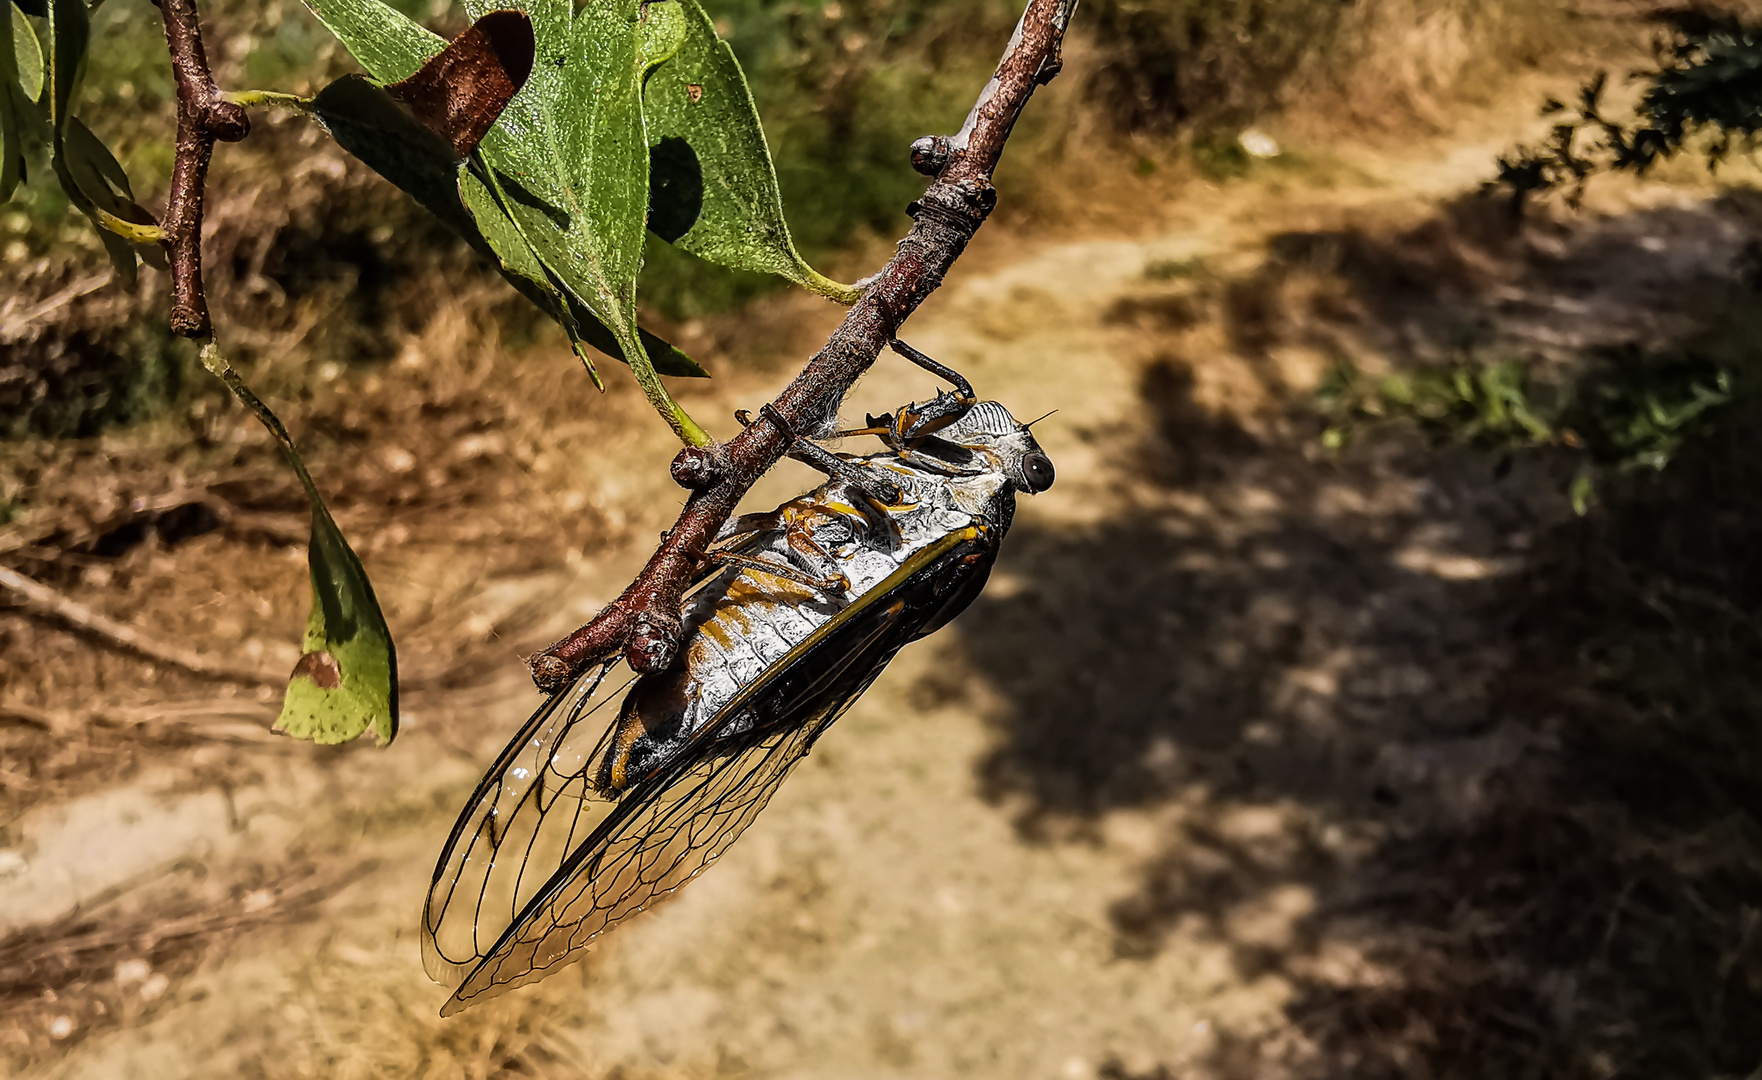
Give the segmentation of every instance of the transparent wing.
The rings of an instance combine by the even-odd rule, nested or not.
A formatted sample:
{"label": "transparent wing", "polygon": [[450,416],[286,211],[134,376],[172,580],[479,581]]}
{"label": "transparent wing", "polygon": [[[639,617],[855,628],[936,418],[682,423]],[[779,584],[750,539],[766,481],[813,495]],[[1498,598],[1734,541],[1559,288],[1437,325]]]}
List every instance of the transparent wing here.
{"label": "transparent wing", "polygon": [[430,978],[454,987],[511,925],[557,867],[612,809],[592,784],[616,717],[616,709],[607,709],[632,680],[609,680],[613,661],[593,666],[568,688],[552,696],[538,709],[490,767],[463,810],[440,857],[424,910],[423,959]]}
{"label": "transparent wing", "polygon": [[846,629],[825,664],[779,664],[791,670],[772,679],[768,693],[745,699],[746,709],[721,713],[676,758],[630,788],[603,819],[556,868],[549,881],[442,1008],[446,1016],[482,999],[537,980],[578,958],[592,941],[625,919],[666,898],[715,860],[751,823],[816,738],[864,691],[912,631],[897,605]]}
{"label": "transparent wing", "polygon": [[[635,679],[610,680],[616,659],[589,667],[570,687],[545,700],[493,763],[466,804],[439,859],[425,905],[422,941],[425,970],[438,982],[454,987],[479,964],[561,866],[624,797],[603,795],[595,782],[617,722],[617,702]],[[749,542],[760,530],[745,527],[735,534],[737,542]]]}
{"label": "transparent wing", "polygon": [[486,776],[458,824],[437,869],[425,916],[425,955],[436,978],[465,974],[441,1015],[541,978],[581,957],[588,944],[623,920],[673,893],[718,857],[750,824],[815,740],[864,691],[899,649],[964,593],[961,585],[990,567],[969,557],[992,549],[971,542],[966,530],[927,550],[768,669],[691,738],[675,756],[632,785],[613,803],[593,801],[590,781],[606,735],[576,754],[574,729],[617,695],[598,695],[607,668],[541,707]]}
{"label": "transparent wing", "polygon": [[633,787],[608,818],[554,874],[552,882],[514,928],[467,978],[441,1010],[446,1016],[479,1000],[534,981],[579,958],[589,943],[624,920],[665,898],[714,861],[756,817],[832,716],[818,723],[744,732],[709,741],[693,763],[682,761]]}

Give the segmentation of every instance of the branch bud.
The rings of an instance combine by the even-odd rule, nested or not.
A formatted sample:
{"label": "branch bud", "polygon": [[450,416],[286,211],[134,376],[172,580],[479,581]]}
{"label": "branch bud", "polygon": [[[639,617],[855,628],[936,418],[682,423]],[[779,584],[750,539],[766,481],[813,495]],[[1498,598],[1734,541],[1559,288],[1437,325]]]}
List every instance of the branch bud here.
{"label": "branch bud", "polygon": [[952,147],[950,139],[946,136],[923,136],[911,144],[911,164],[914,170],[924,175],[933,177],[939,174],[948,163],[952,155]]}
{"label": "branch bud", "polygon": [[713,486],[726,472],[717,452],[709,448],[687,447],[680,451],[671,464],[670,471],[673,479],[680,487],[693,491],[701,491]]}
{"label": "branch bud", "polygon": [[655,618],[653,613],[646,613],[638,618],[625,654],[626,661],[630,668],[639,674],[658,674],[670,667],[676,654],[681,633],[680,622],[676,615],[669,624]]}

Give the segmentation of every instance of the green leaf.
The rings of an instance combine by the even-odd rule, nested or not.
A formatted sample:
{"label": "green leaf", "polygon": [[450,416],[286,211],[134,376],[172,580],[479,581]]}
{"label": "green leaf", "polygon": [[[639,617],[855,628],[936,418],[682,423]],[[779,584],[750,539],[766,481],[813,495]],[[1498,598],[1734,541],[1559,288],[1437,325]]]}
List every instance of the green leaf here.
{"label": "green leaf", "polygon": [[398,729],[395,648],[367,576],[302,467],[313,515],[308,561],[314,599],[303,643],[304,653],[293,674],[274,730],[323,745],[347,742],[372,729],[380,746],[391,742]]}
{"label": "green leaf", "polygon": [[671,57],[650,72],[642,90],[642,110],[651,150],[650,228],[664,239],[708,261],[732,268],[775,273],[838,302],[853,303],[858,291],[819,275],[796,251],[785,220],[775,171],[750,90],[731,48],[717,37],[712,21],[696,0],[666,0],[647,5],[647,23],[668,25],[662,14],[674,11],[684,24],[684,39]]}
{"label": "green leaf", "polygon": [[482,251],[481,238],[457,197],[458,160],[444,138],[415,121],[383,88],[361,75],[346,75],[323,88],[310,102],[309,108],[340,146],[404,191]]}
{"label": "green leaf", "polygon": [[273,435],[306,491],[313,516],[308,558],[313,602],[303,642],[304,653],[293,672],[274,730],[321,744],[335,744],[353,740],[371,729],[382,747],[396,736],[398,725],[398,695],[395,646],[370,582],[360,562],[337,527],[284,426],[270,409],[248,388],[210,340],[201,344],[201,360],[258,418]]}
{"label": "green leaf", "polygon": [[69,170],[78,184],[82,193],[97,203],[114,202],[123,199],[133,201],[132,189],[125,171],[112,153],[94,133],[78,117],[69,117],[64,134],[64,148]]}
{"label": "green leaf", "polygon": [[[129,289],[135,285],[137,270],[137,246],[103,226],[100,211],[128,221],[153,220],[129,196],[126,177],[110,152],[88,129],[70,115],[81,80],[90,34],[89,12],[83,0],[48,0],[50,47],[47,84],[51,119],[51,166],[70,201],[93,222],[120,281]],[[122,176],[120,184],[111,185],[117,174]]]}
{"label": "green leaf", "polygon": [[646,156],[638,105],[636,0],[592,3],[571,20],[568,6],[548,0],[527,0],[537,39],[539,60],[530,78],[479,148],[497,201],[554,280],[612,331],[628,355],[635,338],[635,284],[647,194]]}
{"label": "green leaf", "polygon": [[[537,61],[529,79],[478,148],[491,192],[562,293],[583,305],[612,332],[650,402],[687,445],[706,445],[710,439],[672,400],[640,345],[636,324],[635,289],[641,262],[648,197],[648,156],[640,109],[639,6],[637,0],[598,0],[573,13],[565,0],[521,0],[536,32]],[[467,2],[467,10],[476,18],[485,5]]]}
{"label": "green leaf", "polygon": [[343,44],[367,72],[382,83],[398,82],[409,77],[446,46],[446,40],[416,23],[380,0],[305,0],[306,5]]}
{"label": "green leaf", "polygon": [[[320,115],[342,145],[433,211],[481,251],[495,258],[505,277],[576,339],[627,363],[625,341],[639,341],[655,372],[704,378],[706,374],[691,358],[656,336],[634,328],[634,275],[640,259],[640,212],[636,219],[636,263],[628,269],[628,299],[619,303],[620,292],[593,269],[598,263],[592,222],[575,193],[590,186],[563,161],[561,128],[580,125],[579,118],[563,115],[563,70],[598,70],[589,58],[576,58],[574,24],[567,2],[535,0],[525,4],[468,4],[473,19],[494,10],[521,9],[532,19],[538,59],[523,89],[510,102],[478,150],[487,178],[502,190],[492,193],[481,179],[456,169],[455,162],[409,153],[410,137],[394,134],[395,154],[375,144],[375,124],[394,132],[398,123],[355,86],[328,99]],[[447,44],[379,0],[304,0],[376,81],[405,80]],[[611,7],[629,8],[631,25],[622,32],[634,54],[634,0],[620,0]],[[442,171],[456,189],[443,194]]]}
{"label": "green leaf", "polygon": [[[622,362],[623,353],[612,333],[577,300],[562,290],[552,279],[514,221],[502,212],[494,196],[478,177],[466,171],[460,175],[457,190],[482,233],[472,232],[486,243],[485,254],[498,261],[503,276],[537,306],[570,332],[571,336]],[[687,354],[649,331],[639,329],[640,340],[656,371],[667,376],[706,378],[710,375]]]}
{"label": "green leaf", "polygon": [[50,42],[48,80],[50,92],[51,115],[54,125],[54,138],[58,141],[77,88],[90,37],[89,15],[83,0],[50,0],[47,13]]}
{"label": "green leaf", "polygon": [[639,10],[640,35],[638,42],[638,72],[645,75],[657,65],[673,57],[685,43],[689,31],[683,10],[679,4],[671,2],[650,2],[642,5]]}
{"label": "green leaf", "polygon": [[[23,52],[22,44],[15,44],[18,25],[22,23],[34,46],[35,39],[22,14],[8,3],[8,15],[0,19],[0,202],[7,200],[26,175],[24,137],[25,117],[20,114],[22,107],[28,104],[21,83]],[[41,77],[39,56],[38,84],[40,89]]]}
{"label": "green leaf", "polygon": [[35,101],[41,96],[44,80],[45,67],[43,54],[35,32],[24,12],[15,5],[11,12],[15,72],[20,86],[29,100]]}
{"label": "green leaf", "polygon": [[[417,200],[486,257],[495,262],[512,285],[554,320],[566,325],[573,319],[576,337],[619,361],[623,356],[613,335],[579,304],[572,304],[551,282],[542,265],[478,179],[462,171],[445,140],[416,121],[385,90],[360,75],[348,75],[325,87],[308,106],[342,147]],[[707,373],[683,352],[644,330],[641,338],[658,371],[670,375],[707,378]]]}
{"label": "green leaf", "polygon": [[113,262],[126,280],[132,282],[136,255],[161,268],[165,266],[164,251],[156,241],[131,243],[125,232],[129,225],[157,227],[156,218],[133,199],[132,189],[124,169],[104,143],[77,117],[70,117],[66,123],[58,173],[64,186],[71,180],[84,200],[79,206],[95,224]]}

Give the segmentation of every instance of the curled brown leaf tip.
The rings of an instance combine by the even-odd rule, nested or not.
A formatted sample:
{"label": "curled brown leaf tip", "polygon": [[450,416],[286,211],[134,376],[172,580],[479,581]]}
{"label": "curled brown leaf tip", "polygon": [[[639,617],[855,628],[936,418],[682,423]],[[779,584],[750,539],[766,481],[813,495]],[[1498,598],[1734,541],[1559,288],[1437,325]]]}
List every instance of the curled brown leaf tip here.
{"label": "curled brown leaf tip", "polygon": [[535,59],[535,38],[529,17],[524,12],[503,10],[487,13],[407,79],[385,87],[389,94],[408,105],[418,121],[447,140],[459,158],[469,156],[529,76]]}

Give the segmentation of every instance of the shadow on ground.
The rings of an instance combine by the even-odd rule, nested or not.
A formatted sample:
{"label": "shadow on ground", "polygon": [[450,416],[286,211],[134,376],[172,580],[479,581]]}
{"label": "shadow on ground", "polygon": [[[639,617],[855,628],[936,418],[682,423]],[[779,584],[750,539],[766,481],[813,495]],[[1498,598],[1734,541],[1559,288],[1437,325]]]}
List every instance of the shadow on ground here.
{"label": "shadow on ground", "polygon": [[[1085,831],[1116,809],[1157,810],[1168,825],[1134,888],[1111,907],[1116,952],[1129,963],[1190,934],[1228,943],[1244,978],[1272,974],[1289,981],[1294,1035],[1220,1032],[1211,1069],[1230,1076],[1745,1076],[1762,1066],[1762,567],[1762,437],[1745,350],[1722,353],[1740,389],[1712,427],[1680,446],[1664,474],[1609,473],[1599,508],[1575,519],[1563,492],[1581,457],[1557,447],[1510,458],[1393,428],[1330,458],[1302,404],[1244,425],[1196,403],[1193,370],[1173,336],[1170,351],[1146,366],[1141,391],[1154,433],[1127,457],[1139,474],[1131,506],[1091,529],[1017,529],[1006,562],[1022,584],[987,594],[960,625],[966,654],[1008,701],[980,780],[1034,838]],[[1353,233],[1279,236],[1255,275],[1189,289],[1185,308],[1153,285],[1136,311],[1177,311],[1171,330],[1221,318],[1235,353],[1276,384],[1267,356],[1294,341],[1376,349],[1399,367],[1450,351],[1464,332],[1561,365],[1582,385],[1622,378],[1621,358],[1721,341],[1743,291],[1726,271],[1742,254],[1756,199],[1737,195],[1717,202],[1517,235],[1465,230],[1463,209],[1390,241]],[[1187,1075],[1187,1062],[1144,1068],[1114,1062],[1103,1073],[1118,1078]]]}

